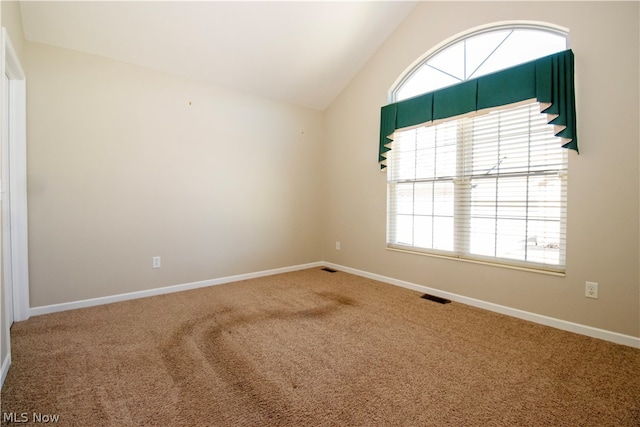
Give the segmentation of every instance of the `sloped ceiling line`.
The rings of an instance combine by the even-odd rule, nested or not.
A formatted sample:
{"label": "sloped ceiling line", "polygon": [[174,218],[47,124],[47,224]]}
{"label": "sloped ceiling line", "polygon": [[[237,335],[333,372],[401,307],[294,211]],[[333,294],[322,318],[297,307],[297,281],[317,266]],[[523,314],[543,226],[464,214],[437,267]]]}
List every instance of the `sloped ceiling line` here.
{"label": "sloped ceiling line", "polygon": [[291,2],[227,2],[209,1],[187,2],[145,1],[140,2],[72,1],[21,1],[21,9],[25,39],[31,41],[102,56],[265,97],[320,110],[327,107],[414,7],[416,2],[387,1]]}

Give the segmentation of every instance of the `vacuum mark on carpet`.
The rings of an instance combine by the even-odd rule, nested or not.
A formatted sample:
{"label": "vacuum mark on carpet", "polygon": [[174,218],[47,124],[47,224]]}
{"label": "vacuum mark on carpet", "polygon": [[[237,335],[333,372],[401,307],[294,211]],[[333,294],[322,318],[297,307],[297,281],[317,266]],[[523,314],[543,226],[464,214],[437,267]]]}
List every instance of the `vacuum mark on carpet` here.
{"label": "vacuum mark on carpet", "polygon": [[331,292],[314,292],[321,296],[337,303],[341,305],[351,306],[355,306],[356,304],[355,300],[343,295]]}
{"label": "vacuum mark on carpet", "polygon": [[[261,334],[267,334],[275,321],[296,322],[303,318],[312,318],[328,316],[348,306],[356,305],[355,301],[345,296],[330,292],[314,292],[326,301],[306,309],[282,310],[260,310],[254,311],[256,307],[247,307],[250,311],[244,313],[233,310],[223,310],[184,323],[176,329],[169,342],[164,345],[162,351],[167,370],[180,392],[177,410],[187,419],[202,410],[200,399],[216,390],[216,399],[211,401],[208,409],[212,415],[223,412],[230,402],[235,402],[238,411],[251,415],[257,424],[276,419],[286,424],[289,416],[289,409],[286,403],[286,391],[278,389],[268,376],[261,375],[261,368],[243,347],[243,342],[235,339],[235,331],[239,326],[240,338],[248,330],[255,329],[253,325],[267,325]],[[216,386],[216,380],[225,383],[227,387]],[[223,396],[221,390],[228,390]],[[295,384],[293,388],[297,388],[300,384]]]}

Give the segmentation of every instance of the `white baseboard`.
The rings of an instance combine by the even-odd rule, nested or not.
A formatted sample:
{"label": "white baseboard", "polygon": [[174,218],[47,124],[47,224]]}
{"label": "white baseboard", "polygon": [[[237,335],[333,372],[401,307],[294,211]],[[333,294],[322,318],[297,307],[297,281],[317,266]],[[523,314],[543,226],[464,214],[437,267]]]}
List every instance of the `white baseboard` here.
{"label": "white baseboard", "polygon": [[3,387],[5,379],[8,373],[11,363],[11,356],[10,352],[8,352],[5,358],[2,362],[1,366],[0,381],[0,389]]}
{"label": "white baseboard", "polygon": [[[158,295],[228,283],[323,266],[382,282],[449,299],[453,301],[499,313],[563,330],[636,348],[640,348],[640,338],[588,326],[550,317],[500,305],[396,279],[328,262],[316,262],[305,264],[263,271],[171,286],[66,303],[35,307],[30,309],[30,315],[34,316],[63,311],[100,305]],[[2,381],[4,380],[5,370],[5,362],[7,371],[9,362],[3,361]]]}
{"label": "white baseboard", "polygon": [[468,305],[507,315],[529,321],[563,330],[636,348],[640,348],[640,338],[592,327],[567,321],[533,313],[496,304],[420,285],[336,264],[324,262],[324,265],[333,269],[353,274],[378,281],[402,287],[444,298]]}
{"label": "white baseboard", "polygon": [[312,263],[274,269],[214,279],[164,287],[115,295],[58,304],[30,308],[30,315],[35,316],[69,310],[89,307],[117,302],[165,294],[194,289],[262,277],[306,269],[324,266],[324,262],[316,262]]}

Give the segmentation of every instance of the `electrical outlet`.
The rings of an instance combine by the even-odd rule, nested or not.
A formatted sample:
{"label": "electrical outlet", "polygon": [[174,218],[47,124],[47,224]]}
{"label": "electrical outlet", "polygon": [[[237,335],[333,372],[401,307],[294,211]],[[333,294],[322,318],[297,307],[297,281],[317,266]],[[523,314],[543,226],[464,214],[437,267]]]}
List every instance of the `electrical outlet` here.
{"label": "electrical outlet", "polygon": [[335,249],[338,251],[341,250],[341,243],[340,241],[336,241],[335,245]]}
{"label": "electrical outlet", "polygon": [[585,296],[589,298],[593,298],[596,299],[598,298],[598,283],[592,282],[585,282]]}
{"label": "electrical outlet", "polygon": [[161,267],[161,258],[160,256],[156,256],[152,258],[152,268],[156,269]]}

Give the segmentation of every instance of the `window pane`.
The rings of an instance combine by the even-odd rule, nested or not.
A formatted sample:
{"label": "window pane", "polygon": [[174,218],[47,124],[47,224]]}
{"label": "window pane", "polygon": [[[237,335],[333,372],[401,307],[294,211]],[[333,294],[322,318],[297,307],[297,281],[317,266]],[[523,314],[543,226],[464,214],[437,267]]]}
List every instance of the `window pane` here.
{"label": "window pane", "polygon": [[444,141],[438,145],[435,161],[436,165],[436,177],[451,177],[456,175],[456,153],[455,140],[451,141]]}
{"label": "window pane", "polygon": [[393,164],[392,171],[393,175],[392,179],[406,180],[415,178],[415,160],[413,152],[415,151],[416,141],[415,143],[416,137],[415,130],[410,130],[408,131],[396,133],[394,142],[393,149],[389,154],[390,164]]}
{"label": "window pane", "polygon": [[398,101],[410,98],[427,92],[432,91],[459,83],[461,81],[443,72],[426,65],[424,65],[407,81],[403,85],[395,94],[395,100]]}
{"label": "window pane", "polygon": [[436,176],[436,148],[428,148],[426,149],[421,149],[417,150],[415,154],[416,158],[416,170],[415,177],[421,179],[430,179]]}
{"label": "window pane", "polygon": [[432,248],[433,236],[433,218],[430,216],[416,216],[415,219],[414,245],[418,247],[425,248]]}
{"label": "window pane", "polygon": [[433,249],[453,251],[454,234],[453,233],[453,217],[433,217]]}
{"label": "window pane", "polygon": [[396,190],[395,199],[396,207],[396,211],[398,214],[409,215],[413,214],[413,208],[414,194],[413,189],[414,183],[403,183],[397,185]]}
{"label": "window pane", "polygon": [[471,181],[471,214],[472,218],[487,217],[495,217],[496,211],[497,180],[494,178],[485,178],[481,179],[475,179]]}
{"label": "window pane", "polygon": [[426,183],[415,183],[415,196],[414,211],[416,215],[433,215],[433,183],[428,182]]}
{"label": "window pane", "polygon": [[497,223],[496,256],[502,258],[515,259],[525,261],[526,232],[526,221],[522,220],[504,219],[498,218]]}
{"label": "window pane", "polygon": [[474,73],[489,56],[505,39],[514,30],[505,30],[501,31],[493,31],[488,33],[480,34],[467,40],[466,41],[466,78],[476,77]]}
{"label": "window pane", "polygon": [[559,176],[538,176],[529,178],[529,218],[542,220],[546,219],[559,220],[563,213],[562,204],[563,195],[562,180]]}
{"label": "window pane", "polygon": [[519,218],[526,219],[527,215],[527,201],[528,197],[527,190],[527,182],[526,178],[519,177],[515,178],[501,178],[498,180],[497,203],[497,216],[500,218]]}
{"label": "window pane", "polygon": [[565,38],[557,34],[543,31],[523,29],[518,29],[511,34],[498,49],[478,70],[473,77],[477,77],[497,71],[555,53],[566,49],[566,42]]}
{"label": "window pane", "polygon": [[396,243],[407,245],[412,245],[413,243],[412,236],[413,238],[413,217],[408,215],[398,215],[396,219]]}
{"label": "window pane", "polygon": [[478,255],[489,256],[495,256],[496,230],[496,221],[492,218],[472,218],[471,221],[470,244],[470,253]]}
{"label": "window pane", "polygon": [[451,46],[432,57],[427,63],[428,65],[449,75],[457,79],[457,82],[463,81],[465,78],[464,72],[465,68],[465,48],[463,40]]}
{"label": "window pane", "polygon": [[452,182],[434,182],[433,213],[435,215],[453,217],[454,207],[454,186]]}
{"label": "window pane", "polygon": [[529,221],[528,225],[530,237],[527,249],[527,261],[549,264],[558,264],[560,261],[560,221]]}

